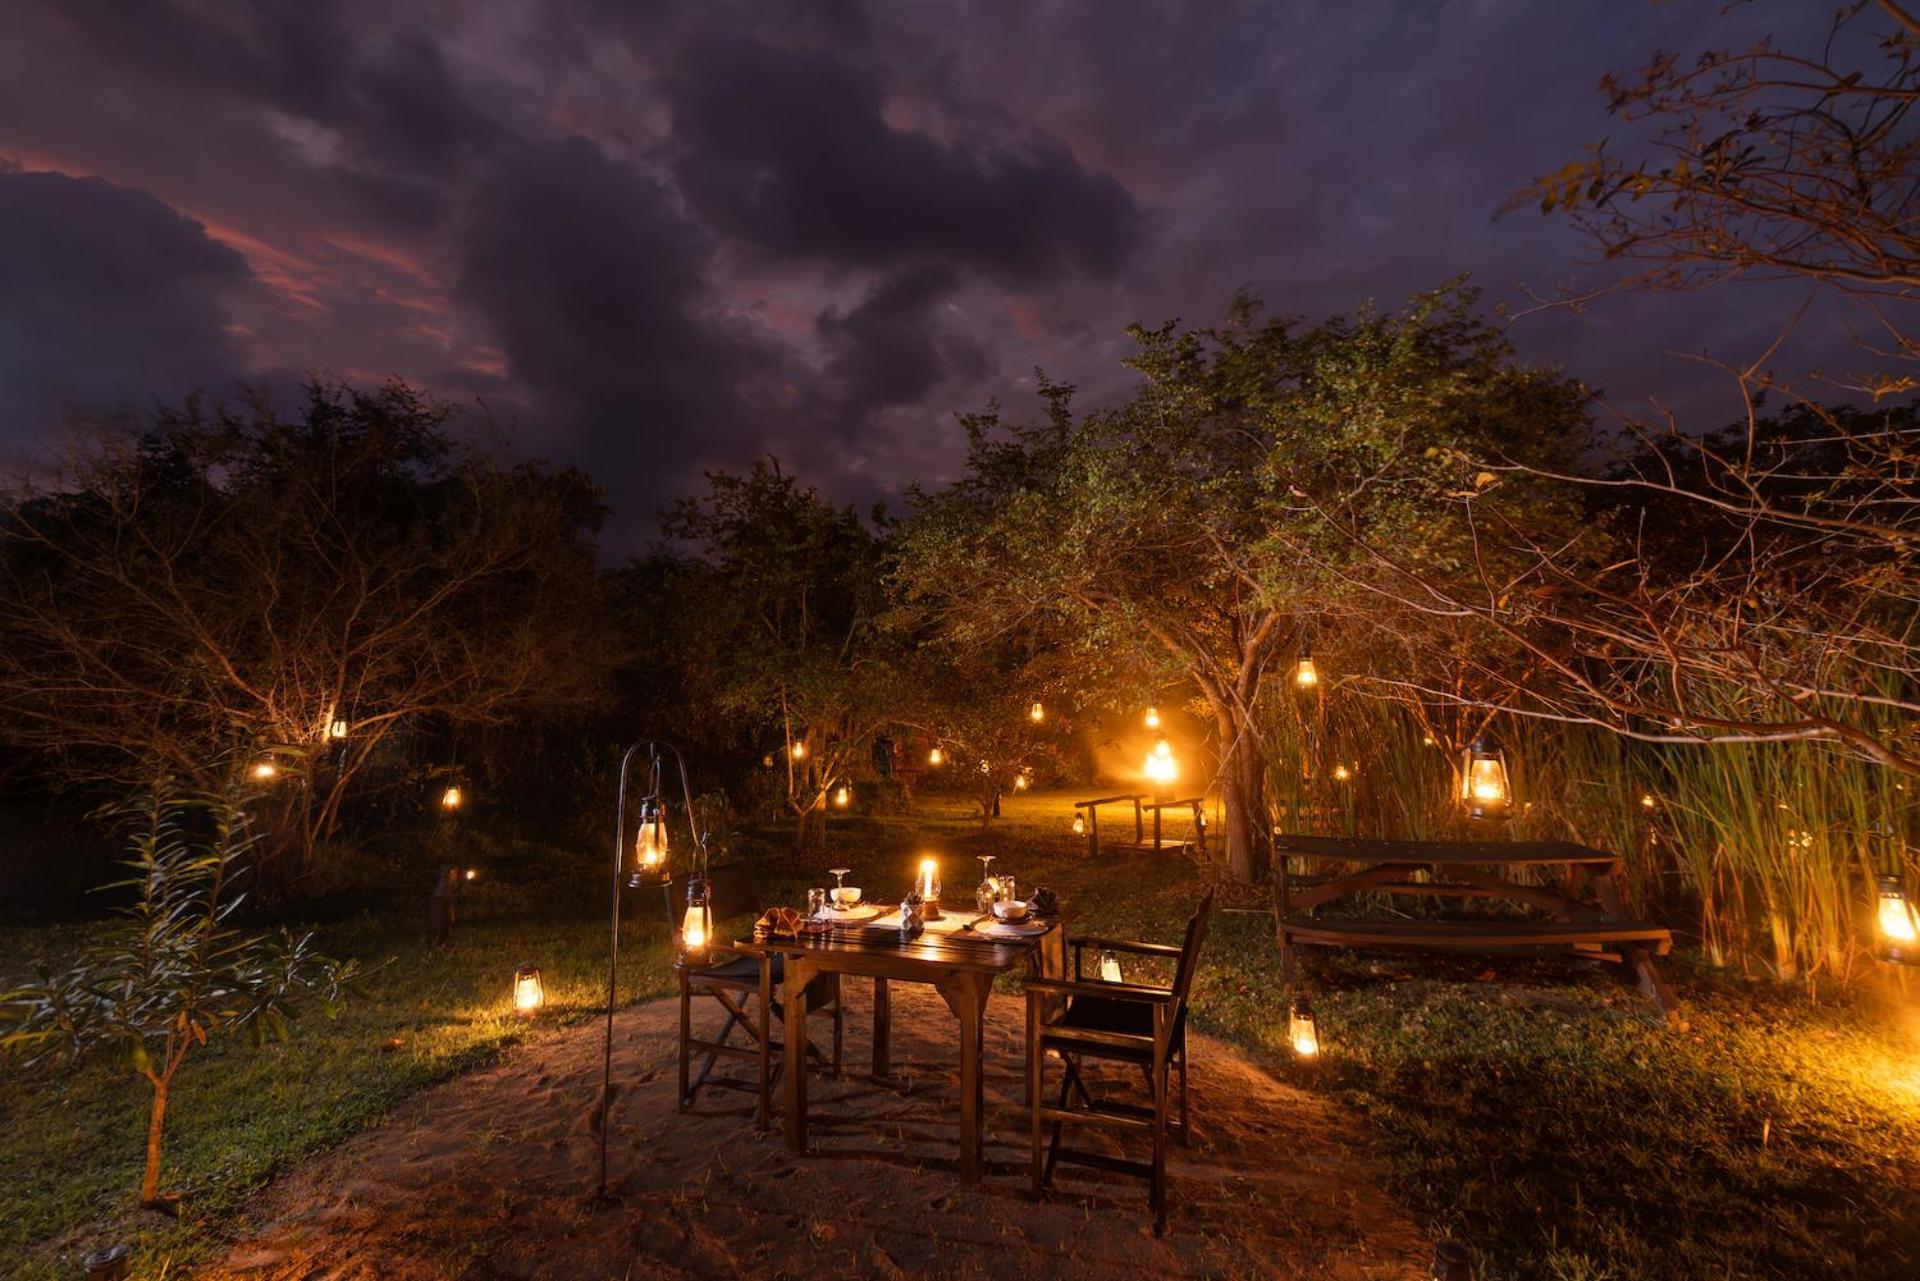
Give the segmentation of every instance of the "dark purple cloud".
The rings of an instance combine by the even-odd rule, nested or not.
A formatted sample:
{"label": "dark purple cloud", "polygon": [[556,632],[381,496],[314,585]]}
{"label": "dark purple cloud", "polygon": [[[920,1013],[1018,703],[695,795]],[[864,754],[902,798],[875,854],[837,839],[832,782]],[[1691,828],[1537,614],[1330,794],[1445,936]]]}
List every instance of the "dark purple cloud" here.
{"label": "dark purple cloud", "polygon": [[[952,473],[960,449],[951,414],[997,397],[1019,410],[1039,365],[1096,401],[1125,390],[1123,326],[1134,320],[1208,322],[1243,285],[1263,292],[1273,311],[1310,317],[1401,297],[1467,270],[1500,302],[1580,276],[1583,245],[1557,220],[1491,216],[1512,189],[1611,131],[1594,84],[1660,49],[1739,45],[1765,30],[1804,44],[1827,15],[1783,0],[1739,6],[1453,0],[1355,6],[1329,0],[1109,4],[1106,0],[765,4],[736,0],[437,4],[424,0],[16,0],[0,48],[0,167],[0,272],[0,448],[31,442],[64,402],[144,402],[249,376],[408,377],[452,397],[480,396],[516,450],[588,465],[608,485],[623,540],[704,467],[741,465],[767,448],[845,497],[873,497]],[[1520,320],[1512,332],[1527,358],[1560,362],[1625,401],[1667,396],[1704,420],[1731,412],[1718,387],[1675,353],[1748,356],[1795,299],[1737,288],[1690,296],[1642,296]],[[1823,313],[1781,357],[1788,366],[1844,366],[1847,326]]]}

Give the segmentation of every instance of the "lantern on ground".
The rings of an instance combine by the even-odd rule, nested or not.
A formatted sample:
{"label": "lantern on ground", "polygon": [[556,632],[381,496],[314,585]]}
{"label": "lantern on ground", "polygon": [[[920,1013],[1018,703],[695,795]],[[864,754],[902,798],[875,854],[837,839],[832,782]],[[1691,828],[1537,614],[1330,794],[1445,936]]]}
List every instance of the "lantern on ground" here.
{"label": "lantern on ground", "polygon": [[1481,735],[1463,752],[1460,767],[1460,798],[1470,817],[1478,819],[1505,812],[1511,804],[1512,795],[1505,755],[1488,736]]}
{"label": "lantern on ground", "polygon": [[514,1010],[521,1016],[531,1016],[544,1005],[544,991],[540,968],[529,962],[516,967],[512,988]]}
{"label": "lantern on ground", "polygon": [[1045,718],[1045,710],[1042,702],[1036,701],[1031,704],[1028,714],[1029,720],[1036,724],[1043,722]]}
{"label": "lantern on ground", "polygon": [[1084,814],[1076,812],[1072,822],[1071,829],[1075,836],[1086,835],[1087,826]]}
{"label": "lantern on ground", "polygon": [[462,790],[458,785],[450,785],[444,789],[440,799],[440,807],[445,811],[451,812],[460,808],[464,801]]}
{"label": "lantern on ground", "polygon": [[1307,1060],[1317,1060],[1320,1046],[1315,1015],[1308,1000],[1304,997],[1296,997],[1289,1006],[1289,1041],[1297,1057]]}
{"label": "lantern on ground", "polygon": [[1148,729],[1157,730],[1161,727],[1161,718],[1156,706],[1148,706],[1145,711],[1143,719],[1145,725]]}
{"label": "lantern on ground", "polygon": [[835,806],[844,809],[850,805],[851,799],[850,787],[844,781],[835,790],[833,800]]}
{"label": "lantern on ground", "polygon": [[1898,876],[1886,875],[1878,878],[1876,919],[1878,939],[1877,955],[1883,960],[1900,964],[1913,965],[1920,964],[1920,913],[1906,894]]}
{"label": "lantern on ground", "polygon": [[1314,660],[1310,653],[1303,653],[1296,663],[1293,680],[1296,688],[1303,690],[1315,688],[1319,683],[1319,678]]}
{"label": "lantern on ground", "polygon": [[1168,740],[1162,736],[1146,759],[1144,771],[1148,779],[1159,785],[1172,784],[1178,777],[1178,767]]}
{"label": "lantern on ground", "polygon": [[272,782],[279,776],[279,768],[276,763],[270,760],[262,760],[257,762],[251,767],[250,774],[255,781],[262,782]]}
{"label": "lantern on ground", "polygon": [[1119,983],[1124,981],[1121,965],[1118,955],[1111,950],[1101,949],[1097,955],[1097,968],[1099,980],[1103,982]]}
{"label": "lantern on ground", "polygon": [[635,842],[634,863],[628,885],[635,887],[650,883],[656,883],[666,875],[669,852],[669,845],[663,804],[655,803],[643,806]]}
{"label": "lantern on ground", "polygon": [[679,933],[679,950],[684,961],[699,962],[705,960],[711,941],[711,915],[709,889],[706,880],[700,877],[690,877],[687,882],[687,905],[683,916]]}
{"label": "lantern on ground", "polygon": [[942,765],[944,760],[944,755],[941,748],[936,746],[931,748],[928,754],[928,763],[930,767],[936,768]]}

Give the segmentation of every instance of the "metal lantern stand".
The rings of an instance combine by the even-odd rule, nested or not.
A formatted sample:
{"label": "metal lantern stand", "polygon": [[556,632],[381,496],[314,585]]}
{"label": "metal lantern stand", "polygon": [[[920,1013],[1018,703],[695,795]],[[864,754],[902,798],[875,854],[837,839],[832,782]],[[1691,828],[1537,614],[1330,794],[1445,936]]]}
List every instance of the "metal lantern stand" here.
{"label": "metal lantern stand", "polygon": [[[612,1105],[611,1068],[619,944],[620,915],[626,853],[626,810],[635,757],[644,756],[646,771],[646,790],[639,798],[643,823],[660,807],[669,759],[677,772],[684,803],[688,829],[693,839],[699,875],[707,876],[709,833],[698,824],[685,759],[677,747],[664,741],[648,739],[634,743],[622,755],[616,804],[616,826],[613,848],[606,1019],[603,1059],[603,1086],[600,1107],[600,1171],[596,1200],[608,1199],[608,1151]],[[634,887],[666,884],[671,880],[670,857],[663,859],[658,877],[648,878],[636,867],[629,884]]]}

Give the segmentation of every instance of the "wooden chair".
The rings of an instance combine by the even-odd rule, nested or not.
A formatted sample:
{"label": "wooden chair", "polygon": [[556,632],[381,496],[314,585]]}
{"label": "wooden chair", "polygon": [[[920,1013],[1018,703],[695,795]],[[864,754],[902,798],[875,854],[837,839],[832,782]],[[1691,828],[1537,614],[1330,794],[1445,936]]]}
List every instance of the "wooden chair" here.
{"label": "wooden chair", "polygon": [[[711,1086],[756,1093],[756,1127],[768,1129],[773,1090],[783,1066],[783,1045],[775,1036],[782,1023],[782,1007],[777,997],[782,980],[782,958],[745,955],[722,943],[711,945],[708,964],[695,968],[676,961],[679,996],[679,1111],[687,1111],[701,1087]],[[740,916],[757,918],[762,910],[752,869],[743,863],[714,869],[708,877],[711,919],[716,923]],[[843,1017],[838,974],[822,974],[807,986],[807,1011],[831,1016],[832,1052],[830,1059],[808,1040],[807,1053],[838,1075],[842,1061]],[[692,1035],[692,1009],[696,997],[712,998],[726,1013],[718,1034],[709,1040]],[[685,909],[686,878],[676,878],[663,887],[670,927],[677,930]],[[747,1081],[712,1074],[721,1056],[754,1060],[755,1072]],[[706,1053],[697,1078],[690,1070],[694,1053]],[[736,1028],[744,1031],[750,1044],[735,1044],[730,1040]]]}
{"label": "wooden chair", "polygon": [[[1039,1197],[1060,1160],[1148,1177],[1155,1235],[1164,1234],[1167,1214],[1165,1169],[1171,1108],[1170,1076],[1177,1073],[1180,1099],[1176,1135],[1183,1146],[1189,1141],[1191,1122],[1184,1034],[1187,1000],[1212,913],[1214,896],[1210,890],[1189,920],[1182,946],[1093,938],[1074,938],[1073,980],[1027,979],[1025,985],[1028,1004],[1028,1085],[1033,1191]],[[1088,979],[1082,973],[1081,952],[1086,947],[1176,960],[1175,976],[1170,986]],[[1151,1133],[1151,1161],[1143,1162],[1061,1148],[1064,1125],[1092,1124]],[[1136,1065],[1145,1078],[1150,1105],[1093,1098],[1082,1071],[1085,1059]],[[1056,1101],[1050,1106],[1043,1102],[1048,1051],[1056,1053],[1065,1066]],[[1042,1130],[1049,1122],[1052,1130],[1042,1155]]]}

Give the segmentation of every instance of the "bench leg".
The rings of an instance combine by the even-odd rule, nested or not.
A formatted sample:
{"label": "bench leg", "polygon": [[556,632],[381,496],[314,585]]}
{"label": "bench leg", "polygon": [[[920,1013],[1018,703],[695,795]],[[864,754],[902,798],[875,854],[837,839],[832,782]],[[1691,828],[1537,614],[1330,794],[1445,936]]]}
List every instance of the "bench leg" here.
{"label": "bench leg", "polygon": [[1678,1006],[1678,998],[1656,967],[1651,950],[1643,945],[1629,944],[1623,950],[1636,972],[1639,986],[1656,1004],[1667,1021],[1672,1022]]}

